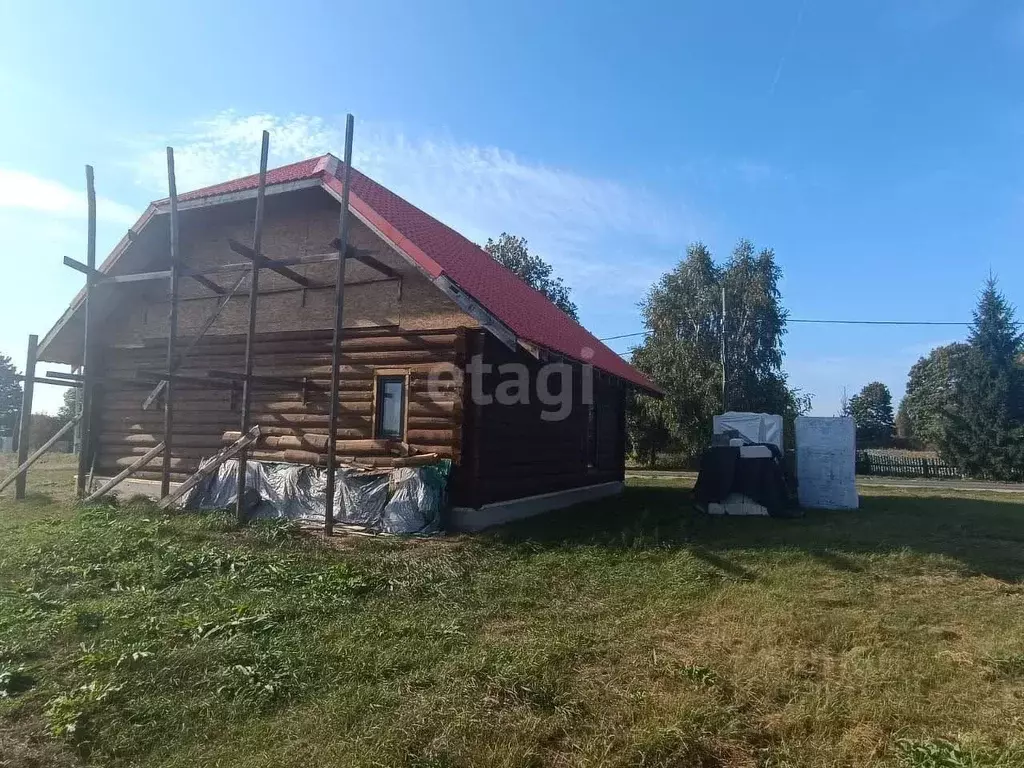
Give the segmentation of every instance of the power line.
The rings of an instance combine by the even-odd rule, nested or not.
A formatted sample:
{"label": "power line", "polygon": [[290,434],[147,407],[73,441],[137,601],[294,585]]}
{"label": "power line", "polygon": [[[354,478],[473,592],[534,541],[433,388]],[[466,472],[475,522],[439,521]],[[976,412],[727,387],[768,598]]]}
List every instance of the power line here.
{"label": "power line", "polygon": [[[872,320],[845,320],[823,319],[787,319],[787,323],[820,324],[856,325],[893,326],[972,326],[970,322],[920,321]],[[600,338],[599,341],[610,341],[620,339],[648,335],[648,330]]]}
{"label": "power line", "polygon": [[647,335],[649,331],[641,331],[639,332],[623,334],[609,337],[598,338],[599,341],[610,341],[625,338]]}
{"label": "power line", "polygon": [[832,324],[865,325],[908,326],[969,326],[973,323],[967,322],[922,321],[896,321],[862,320],[837,320],[815,319],[790,319],[786,322],[796,323],[815,324]]}

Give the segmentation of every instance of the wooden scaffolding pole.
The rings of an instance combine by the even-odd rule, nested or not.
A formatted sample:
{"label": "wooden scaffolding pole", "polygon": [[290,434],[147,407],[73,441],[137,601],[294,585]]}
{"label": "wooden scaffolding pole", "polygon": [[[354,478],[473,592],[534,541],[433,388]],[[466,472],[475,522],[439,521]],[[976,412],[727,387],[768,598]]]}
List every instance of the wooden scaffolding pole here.
{"label": "wooden scaffolding pole", "polygon": [[[252,378],[255,330],[256,326],[259,275],[262,259],[262,233],[269,146],[269,132],[263,131],[262,138],[261,155],[252,250],[254,254],[251,268],[249,310],[246,340],[240,432],[245,435],[249,432],[251,425]],[[246,517],[245,496],[248,444],[245,444],[238,453],[238,464],[236,514],[239,525],[244,524]]]}
{"label": "wooden scaffolding pole", "polygon": [[93,393],[94,365],[91,349],[94,343],[91,332],[92,319],[95,314],[91,307],[91,296],[96,274],[96,200],[93,168],[87,164],[86,169],[87,201],[87,267],[83,316],[84,322],[82,364],[83,383],[81,400],[80,427],[81,440],[78,459],[77,494],[79,498],[84,496],[86,488],[86,478],[90,465],[90,456],[93,446],[91,438],[91,417]]}
{"label": "wooden scaffolding pole", "polygon": [[324,535],[331,536],[333,531],[335,478],[337,461],[335,451],[339,409],[339,391],[346,263],[349,222],[348,210],[351,175],[354,117],[349,113],[346,118],[346,129],[344,155],[344,175],[337,247],[339,253],[335,292],[335,309],[332,350],[332,365],[327,455],[327,471],[325,501]]}
{"label": "wooden scaffolding pole", "polygon": [[169,495],[161,499],[158,505],[159,508],[166,508],[183,496],[203,479],[226,461],[238,454],[243,453],[250,445],[258,440],[260,436],[260,430],[259,426],[254,426],[230,446],[224,448],[212,457],[204,461],[195,473],[182,483]]}
{"label": "wooden scaffolding pole", "polygon": [[[178,237],[179,233],[178,207],[173,149],[166,147],[170,213],[169,230],[170,252],[169,321],[167,347],[167,370],[172,371],[174,366],[177,325],[179,269],[180,258]],[[173,406],[174,383],[172,377],[168,377],[164,389],[164,423],[162,468],[160,497],[165,497],[169,494],[173,437]]]}
{"label": "wooden scaffolding pole", "polygon": [[[23,391],[18,437],[18,467],[24,465],[28,458],[29,447],[31,436],[31,424],[38,340],[37,334],[29,336],[24,374]],[[26,490],[26,473],[17,474],[15,498],[20,500],[25,498]]]}

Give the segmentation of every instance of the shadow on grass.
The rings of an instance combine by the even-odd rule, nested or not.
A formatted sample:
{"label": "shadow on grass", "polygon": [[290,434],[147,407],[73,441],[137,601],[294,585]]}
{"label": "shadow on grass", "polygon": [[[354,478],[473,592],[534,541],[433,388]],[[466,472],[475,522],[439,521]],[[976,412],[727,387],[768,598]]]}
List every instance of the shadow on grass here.
{"label": "shadow on grass", "polygon": [[753,581],[758,577],[754,572],[716,553],[710,551],[703,546],[691,544],[688,548],[693,556],[718,570],[735,578],[746,581]]}
{"label": "shadow on grass", "polygon": [[1015,501],[932,495],[873,495],[863,497],[860,511],[811,511],[803,518],[781,519],[762,517],[711,517],[693,509],[691,490],[675,486],[628,486],[623,495],[586,504],[506,526],[489,534],[503,543],[526,542],[549,549],[594,546],[613,548],[684,548],[720,570],[740,578],[753,578],[755,574],[722,556],[721,550],[762,551],[798,549],[837,570],[854,572],[862,569],[853,556],[904,551],[942,555],[958,560],[971,571],[1007,581],[1024,579],[1024,504]]}

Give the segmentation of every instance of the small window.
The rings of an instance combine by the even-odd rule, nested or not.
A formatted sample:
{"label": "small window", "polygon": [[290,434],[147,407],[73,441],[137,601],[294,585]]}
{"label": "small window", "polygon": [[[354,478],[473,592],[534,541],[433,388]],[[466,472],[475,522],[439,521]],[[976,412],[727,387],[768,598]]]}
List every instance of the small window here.
{"label": "small window", "polygon": [[377,378],[375,428],[375,437],[382,438],[400,440],[404,439],[404,419],[405,393],[406,380],[404,376],[382,376]]}

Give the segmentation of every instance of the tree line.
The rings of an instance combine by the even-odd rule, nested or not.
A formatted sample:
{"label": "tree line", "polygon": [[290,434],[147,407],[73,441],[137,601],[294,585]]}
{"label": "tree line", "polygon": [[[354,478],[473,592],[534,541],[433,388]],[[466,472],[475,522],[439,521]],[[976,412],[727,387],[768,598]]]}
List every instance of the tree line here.
{"label": "tree line", "polygon": [[[742,239],[724,263],[717,263],[704,243],[691,244],[684,258],[651,287],[640,305],[646,335],[632,352],[631,363],[661,386],[667,395],[661,400],[631,394],[627,415],[629,446],[635,457],[649,464],[662,452],[694,457],[708,444],[714,414],[729,410],[779,413],[787,421],[786,435],[793,439],[792,419],[810,410],[810,396],[789,385],[783,367],[787,315],[778,286],[781,274],[772,249],[757,250],[751,242]],[[884,383],[873,381],[849,399],[844,396],[840,413],[855,419],[859,447],[888,446],[897,438],[900,445],[927,448],[968,476],[997,479],[1021,479],[1024,468],[1024,338],[1012,307],[991,277],[980,295],[967,341],[937,347],[911,367],[904,398],[895,412],[891,393]],[[503,233],[497,242],[488,240],[487,251],[577,319],[570,290],[541,257],[528,252],[526,240]]]}
{"label": "tree line", "polygon": [[[9,355],[0,355],[0,437],[11,437],[17,434],[19,424],[23,390],[21,382],[17,377],[19,372]],[[38,413],[33,415],[29,440],[30,448],[39,447],[48,440],[77,413],[76,390],[69,388],[64,392],[64,402],[56,414]]]}
{"label": "tree line", "polygon": [[997,280],[989,278],[980,294],[967,340],[936,347],[910,367],[905,394],[894,414],[891,393],[883,383],[872,382],[843,404],[841,413],[854,417],[859,445],[871,447],[898,446],[933,450],[946,462],[970,477],[1007,480],[1024,478],[1024,338],[1013,307],[998,288]]}
{"label": "tree line", "polygon": [[921,446],[936,450],[943,459],[970,476],[991,479],[1020,479],[1024,473],[1024,338],[1013,307],[999,289],[996,279],[989,278],[980,294],[967,340],[939,347],[915,363],[908,375],[907,390],[896,416],[895,425],[900,436]]}

